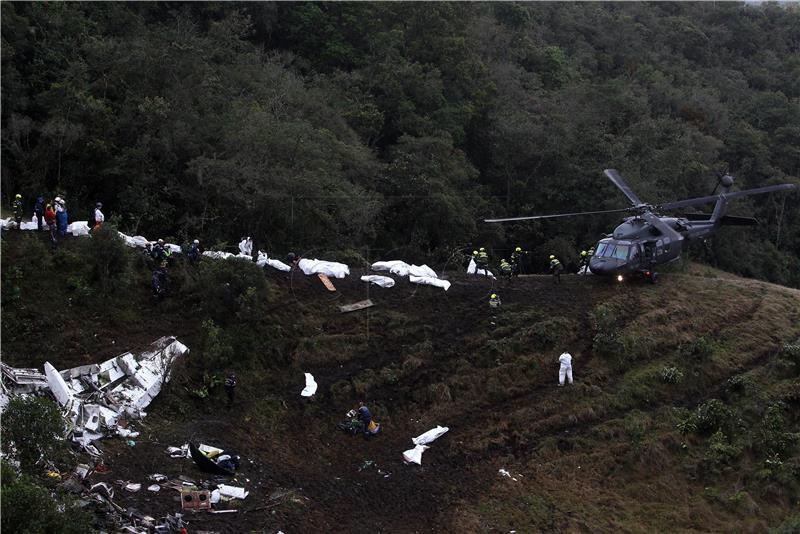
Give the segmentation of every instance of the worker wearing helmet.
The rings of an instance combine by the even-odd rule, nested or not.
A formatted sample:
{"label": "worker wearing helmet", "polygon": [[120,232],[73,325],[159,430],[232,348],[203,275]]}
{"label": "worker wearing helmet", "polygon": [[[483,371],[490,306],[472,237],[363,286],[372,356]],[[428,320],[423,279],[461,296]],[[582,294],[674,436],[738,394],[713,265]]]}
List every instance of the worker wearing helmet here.
{"label": "worker wearing helmet", "polygon": [[489,257],[485,250],[482,246],[479,250],[476,260],[476,265],[477,269],[481,269],[486,270],[488,267],[489,261]]}
{"label": "worker wearing helmet", "polygon": [[510,279],[512,275],[512,266],[504,259],[502,259],[500,263],[500,269],[501,275],[507,277],[510,281]]}
{"label": "worker wearing helmet", "polygon": [[105,217],[101,210],[103,206],[101,202],[97,202],[95,207],[94,214],[94,222],[93,231],[98,230],[102,225],[104,223]]}
{"label": "worker wearing helmet", "polygon": [[190,247],[189,251],[187,253],[187,257],[191,265],[196,265],[201,257],[200,243],[198,239],[195,239]]}
{"label": "worker wearing helmet", "polygon": [[511,260],[510,262],[513,276],[517,276],[520,274],[521,270],[522,257],[525,253],[521,247],[517,246],[511,256]]}
{"label": "worker wearing helmet", "polygon": [[21,225],[23,213],[23,205],[22,198],[21,194],[16,194],[12,206],[14,218],[17,226],[17,229],[21,229]]}
{"label": "worker wearing helmet", "polygon": [[496,308],[500,307],[501,303],[501,301],[498,295],[493,293],[490,297],[489,304],[490,308]]}
{"label": "worker wearing helmet", "polygon": [[553,280],[555,284],[561,284],[560,275],[564,268],[560,261],[556,257],[555,255],[550,255],[550,269],[553,275]]}
{"label": "worker wearing helmet", "polygon": [[588,268],[589,261],[590,257],[589,253],[585,250],[580,251],[579,267],[578,274],[584,274]]}

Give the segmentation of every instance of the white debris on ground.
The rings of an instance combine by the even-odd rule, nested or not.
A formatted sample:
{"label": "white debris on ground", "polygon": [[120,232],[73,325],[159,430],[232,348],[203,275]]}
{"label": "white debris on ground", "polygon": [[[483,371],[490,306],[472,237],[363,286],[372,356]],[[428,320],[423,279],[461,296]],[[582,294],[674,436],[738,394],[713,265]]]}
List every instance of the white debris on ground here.
{"label": "white debris on ground", "polygon": [[259,267],[269,266],[278,270],[285,272],[291,271],[291,267],[284,263],[279,260],[269,258],[268,254],[266,252],[258,251],[258,257],[256,263]]}
{"label": "white debris on ground", "polygon": [[251,237],[243,237],[239,244],[240,254],[245,256],[252,257],[252,245],[253,245]]}
{"label": "white debris on ground", "polygon": [[403,452],[403,457],[405,461],[411,463],[415,463],[421,466],[421,459],[422,453],[431,447],[425,445],[417,445],[412,449],[410,449]]}
{"label": "white debris on ground", "polygon": [[505,469],[502,468],[498,471],[500,475],[501,475],[511,479],[516,482],[518,479],[512,476],[510,472],[509,472]]}
{"label": "white debris on ground", "polygon": [[376,275],[366,275],[360,277],[361,281],[371,283],[379,286],[385,288],[390,288],[394,286],[395,282],[392,278],[384,276]]}
{"label": "white debris on ground", "polygon": [[242,487],[231,486],[223,484],[219,484],[217,488],[222,499],[223,498],[228,497],[229,498],[242,499],[246,498],[250,493]]}
{"label": "white debris on ground", "polygon": [[430,285],[443,288],[446,292],[452,284],[449,281],[440,279],[434,270],[426,265],[419,266],[417,265],[411,265],[399,260],[392,260],[390,261],[382,261],[376,262],[371,265],[372,270],[379,271],[388,271],[392,274],[403,277],[408,276],[411,283]]}
{"label": "white debris on ground", "polygon": [[306,383],[305,387],[301,392],[301,396],[306,397],[310,397],[314,395],[316,391],[318,386],[312,374],[310,373],[304,373]]}
{"label": "white debris on ground", "polygon": [[410,449],[403,452],[403,457],[406,462],[413,463],[421,465],[421,456],[424,451],[430,448],[427,444],[434,441],[444,434],[449,431],[449,427],[443,427],[438,424],[435,428],[431,429],[420,435],[412,439],[412,441],[415,445],[414,449]]}
{"label": "white debris on ground", "polygon": [[478,269],[474,259],[470,259],[470,262],[466,272],[469,274],[475,274],[489,277],[493,279],[496,279],[495,275],[487,269]]}
{"label": "white debris on ground", "polygon": [[303,258],[298,262],[298,266],[303,273],[307,275],[316,274],[323,274],[341,279],[350,274],[349,268],[347,265],[340,263],[314,259],[307,259]]}
{"label": "white debris on ground", "polygon": [[149,349],[137,355],[126,353],[101,363],[81,366],[59,372],[49,362],[45,362],[43,375],[32,369],[16,369],[3,365],[2,373],[10,394],[18,394],[49,390],[64,410],[64,416],[68,423],[68,435],[92,452],[91,442],[110,434],[116,434],[126,438],[137,437],[138,433],[126,428],[128,420],[145,417],[145,409],[169,379],[171,367],[175,359],[186,353],[189,349],[173,337],[163,337],[153,343]]}
{"label": "white debris on ground", "polygon": [[425,445],[430,443],[434,441],[438,438],[445,433],[449,431],[449,427],[444,427],[437,425],[438,426],[414,438],[412,438],[412,442],[416,445]]}

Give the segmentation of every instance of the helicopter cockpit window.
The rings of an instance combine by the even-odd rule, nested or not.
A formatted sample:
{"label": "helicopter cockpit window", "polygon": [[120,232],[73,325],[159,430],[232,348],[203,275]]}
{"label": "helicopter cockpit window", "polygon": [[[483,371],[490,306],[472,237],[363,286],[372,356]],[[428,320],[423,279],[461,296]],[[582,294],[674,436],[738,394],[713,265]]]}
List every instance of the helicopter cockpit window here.
{"label": "helicopter cockpit window", "polygon": [[608,243],[602,243],[602,242],[598,244],[595,254],[598,257],[604,257],[606,254],[607,250],[609,247]]}
{"label": "helicopter cockpit window", "polygon": [[627,259],[630,250],[630,246],[617,244],[614,250],[613,257],[616,259],[624,260]]}

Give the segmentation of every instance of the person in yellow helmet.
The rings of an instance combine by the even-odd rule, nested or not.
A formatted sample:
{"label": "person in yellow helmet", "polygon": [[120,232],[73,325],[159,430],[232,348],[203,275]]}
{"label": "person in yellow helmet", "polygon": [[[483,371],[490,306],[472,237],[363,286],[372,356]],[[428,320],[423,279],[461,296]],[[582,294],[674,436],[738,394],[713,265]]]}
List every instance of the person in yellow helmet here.
{"label": "person in yellow helmet", "polygon": [[588,267],[590,256],[586,250],[582,250],[580,253],[579,266],[578,273],[580,274],[585,273],[585,271]]}
{"label": "person in yellow helmet", "polygon": [[482,270],[487,270],[489,262],[489,257],[485,250],[482,246],[479,250],[478,255],[476,259],[476,265],[477,269]]}
{"label": "person in yellow helmet", "polygon": [[512,275],[512,266],[504,259],[502,259],[500,263],[500,269],[501,275],[507,277],[510,281],[510,279]]}
{"label": "person in yellow helmet", "polygon": [[561,284],[560,275],[564,268],[560,261],[554,255],[550,255],[550,269],[553,275],[553,279],[555,284]]}
{"label": "person in yellow helmet", "polygon": [[526,252],[523,251],[521,247],[517,246],[511,256],[511,261],[510,261],[512,272],[512,276],[517,276],[520,274],[521,270],[522,257]]}
{"label": "person in yellow helmet", "polygon": [[22,198],[21,194],[16,194],[12,206],[14,217],[17,227],[17,229],[21,229],[21,224],[23,212],[23,205]]}
{"label": "person in yellow helmet", "polygon": [[501,301],[498,295],[493,293],[490,297],[489,304],[490,308],[496,308],[500,307],[501,303]]}

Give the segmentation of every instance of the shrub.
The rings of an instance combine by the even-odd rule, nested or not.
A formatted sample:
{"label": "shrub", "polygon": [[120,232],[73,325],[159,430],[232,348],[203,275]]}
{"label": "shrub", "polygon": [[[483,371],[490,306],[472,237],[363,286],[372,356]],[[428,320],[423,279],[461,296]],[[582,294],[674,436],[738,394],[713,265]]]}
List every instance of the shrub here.
{"label": "shrub", "polygon": [[564,317],[552,317],[536,323],[529,328],[528,332],[532,339],[534,346],[541,348],[551,348],[556,342],[571,339],[576,331],[574,322]]}
{"label": "shrub", "polygon": [[50,492],[44,488],[34,484],[30,478],[26,477],[15,478],[11,481],[7,481],[4,475],[0,496],[2,503],[2,517],[0,528],[3,532],[43,533],[62,534],[81,534],[94,531],[91,525],[91,518],[88,513],[51,497]]}
{"label": "shrub", "polygon": [[663,382],[671,384],[677,384],[681,382],[684,376],[682,371],[676,367],[672,366],[666,366],[661,369],[660,373],[660,377]]}
{"label": "shrub", "polygon": [[690,342],[680,344],[678,349],[680,354],[683,358],[704,361],[710,359],[714,352],[714,343],[705,337],[702,337]]}
{"label": "shrub", "polygon": [[227,366],[233,361],[234,351],[232,347],[225,338],[222,329],[209,319],[202,323],[203,334],[201,343],[202,351],[202,356],[200,360],[203,364],[204,369],[216,370]]}
{"label": "shrub", "polygon": [[786,428],[786,423],[783,414],[785,406],[780,403],[776,403],[769,406],[766,410],[762,419],[758,442],[761,448],[766,455],[784,455],[792,450],[794,446],[800,438],[800,434],[788,432]]}
{"label": "shrub", "polygon": [[103,293],[119,290],[123,286],[124,276],[128,268],[129,257],[127,248],[114,226],[107,223],[93,233],[89,243],[86,261],[89,265],[91,280],[98,283]]}
{"label": "shrub", "polygon": [[616,310],[611,304],[602,304],[596,308],[593,314],[595,333],[592,344],[593,352],[599,356],[609,358],[617,358],[624,354],[624,348],[620,340],[618,329],[616,328],[617,316]]}
{"label": "shrub", "polygon": [[748,395],[756,389],[756,385],[752,377],[748,375],[737,375],[730,378],[726,381],[724,386],[726,391],[740,393],[744,395]]}
{"label": "shrub", "polygon": [[[41,457],[53,460],[63,452],[64,442],[62,438],[64,431],[64,423],[58,408],[54,402],[46,398],[24,397],[17,397],[10,401],[3,414],[2,422],[3,440],[5,447],[13,443],[14,450],[13,454],[19,461],[23,468],[32,468]],[[5,453],[11,452],[6,449]]]}
{"label": "shrub", "polygon": [[269,298],[266,279],[261,269],[252,262],[242,260],[230,259],[232,260],[202,261],[197,268],[197,276],[191,277],[187,289],[190,298],[199,302],[200,313],[213,319],[216,324],[225,325],[244,319],[253,320],[261,316],[265,311],[264,305]]}
{"label": "shrub", "polygon": [[733,416],[733,412],[724,403],[718,399],[711,399],[697,407],[694,416],[696,427],[699,432],[706,432],[715,431],[729,424]]}
{"label": "shrub", "polygon": [[709,439],[708,446],[705,456],[706,461],[710,463],[713,468],[731,465],[742,454],[742,447],[732,443],[721,430],[717,430]]}

